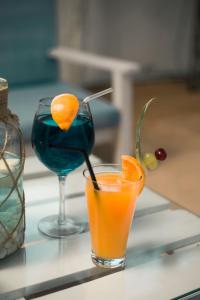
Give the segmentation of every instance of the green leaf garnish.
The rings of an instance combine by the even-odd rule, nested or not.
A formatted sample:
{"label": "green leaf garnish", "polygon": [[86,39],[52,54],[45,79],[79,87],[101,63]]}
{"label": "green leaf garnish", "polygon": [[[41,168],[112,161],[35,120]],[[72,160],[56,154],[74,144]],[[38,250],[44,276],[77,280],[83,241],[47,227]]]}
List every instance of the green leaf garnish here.
{"label": "green leaf garnish", "polygon": [[141,135],[142,127],[145,116],[146,113],[148,108],[150,105],[156,98],[151,98],[144,106],[141,113],[138,121],[136,127],[136,158],[144,167],[143,158],[141,147]]}

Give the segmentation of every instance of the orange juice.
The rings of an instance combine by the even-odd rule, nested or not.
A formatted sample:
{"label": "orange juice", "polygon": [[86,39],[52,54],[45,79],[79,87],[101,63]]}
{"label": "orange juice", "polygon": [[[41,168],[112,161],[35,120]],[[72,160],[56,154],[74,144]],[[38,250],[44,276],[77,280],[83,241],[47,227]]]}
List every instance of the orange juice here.
{"label": "orange juice", "polygon": [[134,182],[123,180],[120,172],[102,172],[96,174],[97,180],[100,190],[94,189],[93,183],[90,178],[87,179],[86,190],[87,201],[89,222],[92,247],[92,251],[96,257],[98,257],[109,260],[112,259],[117,259],[125,257],[127,241],[136,205],[136,199],[139,193],[140,189],[138,182]]}

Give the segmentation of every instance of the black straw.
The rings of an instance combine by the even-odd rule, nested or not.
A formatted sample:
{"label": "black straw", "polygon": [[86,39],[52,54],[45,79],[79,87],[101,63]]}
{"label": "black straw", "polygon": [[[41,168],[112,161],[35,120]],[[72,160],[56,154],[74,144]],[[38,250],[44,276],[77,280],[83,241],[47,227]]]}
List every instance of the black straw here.
{"label": "black straw", "polygon": [[99,186],[98,185],[96,177],[92,167],[91,163],[89,159],[89,157],[86,151],[85,150],[73,147],[65,147],[57,145],[54,145],[50,144],[51,149],[52,148],[56,148],[61,149],[68,151],[81,153],[84,157],[85,161],[87,165],[88,170],[90,174],[94,187],[96,190],[100,190]]}

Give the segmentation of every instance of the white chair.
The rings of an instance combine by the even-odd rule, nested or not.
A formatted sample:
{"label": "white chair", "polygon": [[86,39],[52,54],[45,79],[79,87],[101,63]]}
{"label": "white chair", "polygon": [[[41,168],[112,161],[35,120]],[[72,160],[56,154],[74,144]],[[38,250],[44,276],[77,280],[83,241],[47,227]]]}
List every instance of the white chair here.
{"label": "white chair", "polygon": [[[140,66],[138,63],[129,61],[102,56],[86,52],[79,50],[72,49],[65,47],[59,47],[52,49],[49,53],[50,57],[57,59],[61,63],[66,61],[72,63],[111,72],[110,73],[112,85],[114,91],[112,95],[112,102],[115,107],[119,110],[120,114],[120,123],[117,134],[117,142],[116,140],[114,159],[117,163],[119,160],[121,154],[133,154],[134,149],[133,148],[134,134],[133,130],[134,112],[134,89],[133,87],[134,75],[139,72]],[[97,144],[103,141],[109,141],[112,133],[108,131],[102,133],[102,134],[98,132],[98,139],[96,142]]]}

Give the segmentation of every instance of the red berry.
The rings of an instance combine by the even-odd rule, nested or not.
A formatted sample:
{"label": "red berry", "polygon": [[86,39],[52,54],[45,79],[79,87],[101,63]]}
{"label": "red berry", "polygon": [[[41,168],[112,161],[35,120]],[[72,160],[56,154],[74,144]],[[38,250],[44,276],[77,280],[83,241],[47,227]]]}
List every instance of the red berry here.
{"label": "red berry", "polygon": [[155,155],[157,159],[158,160],[162,161],[166,159],[167,155],[166,151],[162,148],[160,148],[155,151]]}

